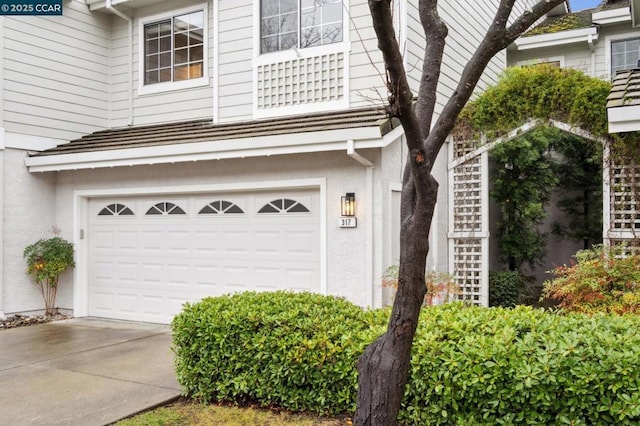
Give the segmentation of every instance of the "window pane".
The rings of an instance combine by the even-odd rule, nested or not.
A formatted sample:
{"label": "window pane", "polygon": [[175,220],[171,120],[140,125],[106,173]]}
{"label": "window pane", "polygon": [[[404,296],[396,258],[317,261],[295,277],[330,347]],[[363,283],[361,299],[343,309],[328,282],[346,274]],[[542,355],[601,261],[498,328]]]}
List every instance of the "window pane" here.
{"label": "window pane", "polygon": [[301,34],[301,38],[300,47],[303,48],[308,47],[319,46],[321,43],[320,29],[317,27],[313,27],[302,30]]}
{"label": "window pane", "polygon": [[174,64],[183,64],[188,62],[188,48],[184,48],[182,49],[176,49],[174,55]]}
{"label": "window pane", "polygon": [[171,22],[172,21],[168,20],[159,24],[159,36],[170,36],[171,34]]}
{"label": "window pane", "polygon": [[159,80],[160,82],[164,82],[171,81],[171,68],[167,68],[165,69],[161,69],[159,73]]}
{"label": "window pane", "polygon": [[269,18],[262,19],[261,32],[262,36],[268,36],[278,34],[279,30],[279,17]]}
{"label": "window pane", "polygon": [[144,27],[145,31],[145,39],[153,38],[157,38],[158,36],[158,32],[159,26],[156,24],[150,24],[152,25],[147,25]]}
{"label": "window pane", "polygon": [[163,37],[159,39],[160,47],[161,48],[159,48],[161,52],[166,52],[171,50],[171,37],[169,36],[167,37]]}
{"label": "window pane", "polygon": [[178,33],[180,34],[175,34],[174,39],[174,48],[180,48],[188,46],[189,40],[189,38],[188,33]]}
{"label": "window pane", "polygon": [[182,15],[184,16],[179,16],[174,18],[174,31],[178,32],[180,31],[184,31],[188,30],[189,26],[188,17],[190,15]]}
{"label": "window pane", "polygon": [[278,36],[271,36],[267,37],[263,37],[261,41],[261,52],[264,53],[276,51],[278,50]]}
{"label": "window pane", "polygon": [[289,13],[281,16],[280,21],[280,32],[283,33],[297,31],[297,13]]}
{"label": "window pane", "polygon": [[147,40],[145,43],[145,53],[148,54],[154,54],[158,52],[158,48],[159,44],[158,43],[158,39],[153,39],[151,40]]}
{"label": "window pane", "polygon": [[298,0],[280,0],[280,13],[284,13],[293,12],[297,13],[298,7]]}
{"label": "window pane", "polygon": [[149,70],[157,69],[159,65],[158,59],[158,55],[151,55],[146,57],[145,64],[145,68]]}
{"label": "window pane", "polygon": [[322,37],[322,44],[328,44],[342,41],[342,24],[332,24],[323,27],[322,32],[323,30]]}
{"label": "window pane", "polygon": [[160,59],[159,64],[161,68],[171,67],[171,54],[172,53],[168,52],[167,53],[163,53],[159,55]]}
{"label": "window pane", "polygon": [[309,27],[315,26],[319,26],[321,23],[321,16],[319,8],[313,8],[311,9],[307,9],[302,11],[301,20],[302,18],[301,27],[303,29]]}
{"label": "window pane", "polygon": [[189,19],[189,27],[192,31],[193,30],[205,27],[204,26],[204,13],[201,11],[197,12],[195,12],[188,15]]}
{"label": "window pane", "polygon": [[261,5],[261,16],[264,17],[268,17],[273,16],[278,14],[279,10],[279,0],[262,0]]}
{"label": "window pane", "polygon": [[188,80],[189,78],[189,66],[187,65],[182,65],[180,66],[176,66],[174,69],[174,79],[175,81]]}
{"label": "window pane", "polygon": [[199,44],[199,43],[203,43],[203,30],[201,29],[197,29],[199,30],[194,30],[189,32],[189,39],[190,45]]}
{"label": "window pane", "polygon": [[191,62],[198,61],[202,61],[203,59],[203,50],[202,46],[198,46],[194,47],[189,48],[189,61]]}
{"label": "window pane", "polygon": [[147,71],[145,74],[145,84],[154,84],[159,82],[159,72],[154,70],[155,71]]}
{"label": "window pane", "polygon": [[203,63],[201,62],[199,63],[192,63],[189,68],[189,78],[191,79],[195,78],[199,78],[203,76]]}
{"label": "window pane", "polygon": [[323,6],[322,10],[323,16],[323,24],[339,22],[343,21],[342,20],[342,3],[333,3],[335,4],[330,4]]}
{"label": "window pane", "polygon": [[282,34],[280,38],[280,50],[284,50],[292,48],[296,46],[297,46],[297,32],[293,32],[295,33]]}

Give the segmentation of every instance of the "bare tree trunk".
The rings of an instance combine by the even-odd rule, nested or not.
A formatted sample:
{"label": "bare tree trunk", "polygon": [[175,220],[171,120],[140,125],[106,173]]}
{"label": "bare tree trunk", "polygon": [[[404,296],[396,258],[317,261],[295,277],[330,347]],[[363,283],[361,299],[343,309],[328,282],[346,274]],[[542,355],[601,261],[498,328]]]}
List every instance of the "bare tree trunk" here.
{"label": "bare tree trunk", "polygon": [[[404,222],[401,232],[402,245],[400,256],[400,266],[398,278],[398,288],[387,331],[368,347],[358,361],[359,381],[359,389],[356,415],[354,421],[356,425],[395,425],[400,408],[409,373],[412,343],[416,331],[418,318],[426,292],[425,280],[426,260],[429,248],[428,241],[428,234],[435,206],[438,186],[435,180],[431,178],[429,191],[430,197],[426,202],[431,213],[422,216],[420,220],[409,220]],[[403,193],[403,206],[408,201]]]}
{"label": "bare tree trunk", "polygon": [[438,185],[431,174],[436,158],[491,58],[498,52],[505,48],[542,16],[564,0],[540,0],[507,26],[516,0],[499,0],[493,20],[484,38],[465,67],[457,85],[432,127],[432,123],[438,93],[437,89],[448,28],[438,15],[438,0],[419,0],[418,9],[425,36],[423,67],[417,103],[414,109],[413,96],[408,83],[401,53],[396,39],[391,10],[391,0],[368,0],[378,44],[384,58],[389,96],[388,115],[399,119],[403,127],[409,154],[404,174],[401,207],[402,225],[398,287],[387,331],[368,347],[358,361],[359,387],[356,413],[354,419],[356,425],[388,426],[396,424],[409,373],[412,344],[426,290],[425,285],[426,258],[429,250],[428,237],[436,202]]}

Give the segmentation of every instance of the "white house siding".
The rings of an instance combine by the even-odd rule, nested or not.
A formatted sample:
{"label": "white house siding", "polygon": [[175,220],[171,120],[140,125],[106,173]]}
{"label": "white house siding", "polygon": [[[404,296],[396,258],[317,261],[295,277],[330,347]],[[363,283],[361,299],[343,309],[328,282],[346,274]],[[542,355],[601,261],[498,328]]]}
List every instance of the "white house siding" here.
{"label": "white house siding", "polygon": [[[138,125],[195,119],[208,118],[212,117],[213,99],[212,79],[213,59],[213,10],[211,1],[183,1],[162,2],[135,11],[133,27],[133,124]],[[199,4],[207,4],[208,32],[208,61],[207,65],[210,84],[189,89],[162,91],[157,93],[143,94],[139,93],[139,62],[140,48],[140,32],[139,20],[149,16],[165,13],[170,13],[175,10]],[[111,70],[112,79],[111,92],[112,106],[110,127],[121,127],[128,124],[129,112],[129,81],[128,62],[129,48],[128,23],[115,15],[112,19],[112,33]]]}
{"label": "white house siding", "polygon": [[385,72],[382,56],[377,46],[377,40],[372,24],[372,20],[367,2],[360,0],[350,0],[349,5],[350,21],[350,42],[351,50],[350,54],[349,85],[349,103],[351,107],[368,106],[373,103],[378,104],[386,102],[387,93],[384,80]]}
{"label": "white house siding", "polygon": [[[282,189],[302,179],[326,179],[326,207],[327,279],[328,293],[343,296],[356,303],[363,305],[368,304],[367,293],[371,291],[370,283],[365,280],[367,270],[366,259],[368,222],[380,216],[381,201],[374,202],[375,212],[368,211],[366,199],[366,168],[347,156],[345,143],[345,152],[274,156],[261,158],[183,163],[168,165],[142,166],[62,172],[58,172],[56,200],[56,213],[60,227],[65,231],[67,237],[73,237],[74,215],[68,211],[74,204],[74,191],[84,191],[106,189],[127,191],[133,188],[147,188],[151,191],[163,188],[197,186],[215,188],[220,185],[231,184],[250,190],[254,185],[272,181],[282,182]],[[354,229],[342,229],[337,226],[340,213],[340,197],[346,192],[356,192],[358,228]],[[361,154],[370,159],[376,161],[374,181],[380,181],[381,168],[378,155],[375,150],[361,150]]]}
{"label": "white house siding", "polygon": [[214,71],[218,77],[218,93],[217,104],[219,122],[228,122],[251,119],[253,108],[253,66],[254,28],[253,3],[248,0],[223,0],[218,2],[219,24],[215,33],[218,37],[218,69]]}
{"label": "white house siding", "polygon": [[76,2],[65,2],[63,16],[4,16],[3,56],[4,60],[4,125],[5,131],[68,140],[108,126],[108,78],[109,38],[107,20],[104,16],[90,13],[86,5]]}
{"label": "white house siding", "polygon": [[[5,313],[22,312],[43,309],[44,304],[38,289],[25,274],[26,265],[23,260],[22,253],[25,247],[41,238],[47,238],[53,236],[49,231],[56,224],[55,197],[56,192],[55,185],[56,179],[54,174],[30,174],[24,166],[24,150],[4,149],[1,179],[3,198],[3,253],[1,274],[4,285],[3,299]],[[71,296],[71,287],[69,277],[64,276],[59,296],[60,307],[70,306]],[[71,225],[66,225],[63,229],[67,236],[71,235],[72,229]],[[69,214],[70,205],[65,208]],[[0,306],[0,312],[4,307]]]}

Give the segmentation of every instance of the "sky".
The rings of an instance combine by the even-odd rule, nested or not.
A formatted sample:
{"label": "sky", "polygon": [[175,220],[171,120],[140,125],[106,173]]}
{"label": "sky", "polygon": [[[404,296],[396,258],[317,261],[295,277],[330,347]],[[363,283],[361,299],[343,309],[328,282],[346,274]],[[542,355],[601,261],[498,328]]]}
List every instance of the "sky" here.
{"label": "sky", "polygon": [[570,0],[570,4],[572,12],[574,12],[585,9],[594,7],[598,5],[601,1],[602,0]]}

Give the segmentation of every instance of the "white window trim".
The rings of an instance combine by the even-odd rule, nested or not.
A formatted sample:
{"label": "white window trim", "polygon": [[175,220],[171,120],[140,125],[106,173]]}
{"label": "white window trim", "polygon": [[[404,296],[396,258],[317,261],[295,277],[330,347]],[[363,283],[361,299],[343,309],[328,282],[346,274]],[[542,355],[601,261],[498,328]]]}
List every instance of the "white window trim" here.
{"label": "white window trim", "polygon": [[544,57],[526,60],[518,61],[515,65],[522,66],[527,66],[547,63],[558,62],[560,63],[560,68],[565,68],[565,56],[554,56],[552,57]]}
{"label": "white window trim", "polygon": [[[181,90],[209,85],[209,36],[208,3],[202,3],[197,5],[158,14],[143,17],[138,20],[138,86],[137,95],[141,96],[177,90]],[[203,77],[194,79],[171,82],[167,82],[145,85],[144,80],[145,71],[144,68],[145,60],[144,53],[144,26],[150,23],[168,19],[177,16],[194,12],[203,10]]]}
{"label": "white window trim", "polygon": [[[343,41],[324,45],[304,48],[295,48],[273,52],[261,53],[261,15],[260,0],[255,0],[253,4],[254,26],[253,73],[253,118],[268,118],[278,116],[310,113],[344,109],[348,108],[350,96],[350,52],[351,48],[350,35],[350,0],[342,0],[343,8]],[[344,68],[343,85],[344,98],[338,101],[320,102],[259,110],[257,106],[258,80],[258,66],[302,58],[326,55],[336,53],[343,53]]]}
{"label": "white window trim", "polygon": [[634,31],[636,32],[631,32],[613,35],[607,36],[605,38],[605,71],[602,77],[611,80],[613,76],[611,74],[611,67],[612,63],[611,59],[612,49],[611,47],[613,42],[627,39],[640,38],[640,31]]}

